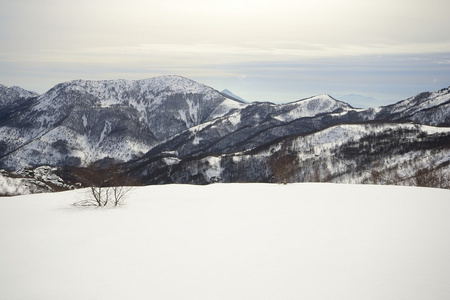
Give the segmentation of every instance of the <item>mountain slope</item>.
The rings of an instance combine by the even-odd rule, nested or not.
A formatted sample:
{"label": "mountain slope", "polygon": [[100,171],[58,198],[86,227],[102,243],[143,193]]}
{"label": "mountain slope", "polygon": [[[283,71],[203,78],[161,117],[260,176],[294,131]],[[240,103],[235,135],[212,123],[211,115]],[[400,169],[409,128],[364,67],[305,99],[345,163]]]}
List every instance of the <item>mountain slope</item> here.
{"label": "mountain slope", "polygon": [[24,110],[24,108],[28,107],[33,104],[33,103],[39,95],[36,93],[25,90],[19,87],[8,87],[0,84],[0,127],[7,123],[7,121]]}
{"label": "mountain slope", "polygon": [[37,97],[39,94],[29,91],[26,90],[16,86],[10,87],[0,84],[0,107],[4,108],[3,107],[14,104],[22,99],[28,99]]}
{"label": "mountain slope", "polygon": [[2,115],[0,127],[0,168],[16,170],[26,166],[48,165],[62,167],[67,166],[84,167],[99,160],[123,162],[122,171],[133,176],[136,181],[146,183],[209,183],[217,181],[272,182],[274,177],[273,161],[287,155],[296,158],[294,166],[298,167],[290,180],[298,181],[323,180],[338,182],[372,182],[380,169],[393,170],[385,182],[401,182],[411,185],[420,171],[430,168],[445,172],[450,164],[449,142],[450,88],[430,93],[423,93],[386,107],[358,109],[324,94],[285,104],[275,104],[267,102],[244,103],[228,98],[214,89],[181,76],[164,76],[141,80],[115,80],[93,81],[78,80],[62,83],[40,96],[15,88],[0,87]]}
{"label": "mountain slope", "polygon": [[[285,179],[289,182],[300,182],[321,181],[341,183],[365,183],[415,185],[422,185],[446,188],[450,188],[450,128],[445,128],[405,123],[398,124],[373,122],[364,124],[337,125],[309,134],[286,137],[269,143],[248,151],[217,155],[205,154],[201,156],[181,158],[172,152],[167,152],[162,155],[140,160],[130,163],[127,167],[131,175],[142,180],[144,184],[181,183],[205,184],[216,182],[277,182],[277,169],[284,168],[288,169]],[[441,180],[432,184],[431,180]],[[283,161],[284,157],[290,159]]]}
{"label": "mountain slope", "polygon": [[[295,134],[313,132],[341,122],[347,118],[348,112],[358,112],[347,104],[336,100],[327,95],[321,95],[286,104],[277,105],[269,103],[253,103],[220,118],[189,129],[169,139],[152,149],[145,157],[152,157],[164,151],[176,151],[180,157],[209,153],[229,153],[251,149],[267,143],[284,136]],[[353,121],[364,119],[360,116],[352,117]]]}
{"label": "mountain slope", "polygon": [[377,115],[377,119],[401,120],[405,120],[436,126],[450,126],[450,87],[434,92],[425,92],[415,96],[386,107],[382,107]]}
{"label": "mountain slope", "polygon": [[[413,106],[427,105],[417,101],[413,104],[399,106],[392,116],[378,113],[386,108],[361,110],[352,108],[344,103],[330,102],[332,98],[321,96],[309,99],[322,105],[321,109],[313,112],[306,110],[310,101],[300,101],[283,105],[275,105],[268,103],[256,103],[207,125],[191,129],[176,136],[155,148],[142,158],[129,164],[128,168],[133,176],[143,179],[145,183],[193,183],[202,184],[216,182],[272,182],[274,178],[274,171],[271,167],[271,161],[287,153],[295,158],[295,170],[291,170],[289,180],[298,182],[311,181],[331,181],[336,182],[401,184],[406,185],[428,184],[432,177],[443,182],[434,182],[432,186],[447,187],[450,173],[450,129],[405,123],[406,119],[397,117]],[[448,92],[437,92],[438,100],[431,97],[421,99],[437,103],[436,108],[442,109]],[[428,105],[429,117],[424,119],[425,125],[437,119],[432,115],[432,106]],[[292,114],[298,116],[288,123],[281,120],[291,120]],[[327,112],[323,107],[330,107]],[[215,134],[215,138],[207,139]],[[422,112],[418,110],[417,117]]]}
{"label": "mountain slope", "polygon": [[20,115],[12,115],[5,119],[0,131],[0,136],[3,147],[0,156],[5,167],[16,167],[22,165],[38,165],[42,164],[59,165],[69,164],[74,165],[84,165],[105,157],[110,157],[121,160],[128,160],[144,153],[161,141],[188,128],[224,115],[244,104],[226,98],[211,88],[180,76],[164,76],[145,80],[131,81],[124,80],[92,81],[78,80],[59,84],[35,100],[32,105],[23,110]]}

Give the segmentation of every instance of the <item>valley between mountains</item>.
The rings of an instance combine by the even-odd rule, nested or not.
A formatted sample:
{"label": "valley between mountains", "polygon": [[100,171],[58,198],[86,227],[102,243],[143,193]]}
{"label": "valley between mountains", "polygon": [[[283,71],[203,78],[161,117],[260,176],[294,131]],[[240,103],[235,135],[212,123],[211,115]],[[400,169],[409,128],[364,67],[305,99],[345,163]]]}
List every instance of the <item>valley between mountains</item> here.
{"label": "valley between mountains", "polygon": [[41,95],[16,87],[0,86],[0,194],[6,195],[67,189],[90,184],[83,176],[88,168],[107,169],[113,164],[126,182],[140,185],[178,183],[205,184],[216,182],[323,182],[416,185],[449,188],[450,152],[450,87],[434,92],[425,92],[388,106],[364,109],[355,108],[326,94],[316,96],[285,104],[262,102],[247,103],[231,93],[221,92],[202,84],[180,76],[164,76],[141,80],[113,80],[95,81],[77,80],[59,84]]}

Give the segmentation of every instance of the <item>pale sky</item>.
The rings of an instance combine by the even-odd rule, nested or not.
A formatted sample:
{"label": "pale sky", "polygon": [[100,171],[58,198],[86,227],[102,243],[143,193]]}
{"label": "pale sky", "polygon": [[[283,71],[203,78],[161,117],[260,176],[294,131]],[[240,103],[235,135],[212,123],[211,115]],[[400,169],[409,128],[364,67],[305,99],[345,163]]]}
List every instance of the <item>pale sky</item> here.
{"label": "pale sky", "polygon": [[160,75],[177,74],[196,80],[219,90],[228,89],[249,101],[287,102],[327,92],[337,98],[349,94],[359,94],[378,99],[367,106],[382,105],[407,98],[423,91],[431,91],[450,86],[450,0],[295,0],[166,0],[162,1],[148,0],[0,0],[0,83],[11,86],[15,85],[42,93],[61,82],[76,79],[142,79]]}

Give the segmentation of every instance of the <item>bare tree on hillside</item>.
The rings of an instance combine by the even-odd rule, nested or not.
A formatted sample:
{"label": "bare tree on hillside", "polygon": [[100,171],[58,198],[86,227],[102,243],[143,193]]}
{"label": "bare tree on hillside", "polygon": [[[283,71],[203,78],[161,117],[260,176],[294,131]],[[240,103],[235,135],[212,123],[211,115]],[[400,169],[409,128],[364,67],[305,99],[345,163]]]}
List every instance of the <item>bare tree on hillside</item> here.
{"label": "bare tree on hillside", "polygon": [[425,168],[417,170],[414,177],[417,186],[450,189],[450,174],[443,169],[445,168],[435,168],[429,167],[431,168]]}
{"label": "bare tree on hillside", "polygon": [[299,163],[298,158],[295,154],[290,153],[286,151],[283,151],[276,154],[270,159],[269,163],[269,167],[274,177],[276,182],[286,184],[291,181],[297,171],[299,167]]}

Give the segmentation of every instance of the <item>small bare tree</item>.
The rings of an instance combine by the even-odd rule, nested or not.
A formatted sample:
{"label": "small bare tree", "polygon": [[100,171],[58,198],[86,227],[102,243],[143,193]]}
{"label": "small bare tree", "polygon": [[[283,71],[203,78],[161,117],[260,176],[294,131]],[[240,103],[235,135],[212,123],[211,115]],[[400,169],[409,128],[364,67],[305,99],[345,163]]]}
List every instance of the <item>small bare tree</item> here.
{"label": "small bare tree", "polygon": [[106,207],[116,207],[124,204],[124,201],[127,195],[132,189],[131,181],[121,173],[119,166],[115,163],[110,163],[105,167],[101,167],[95,164],[90,164],[84,171],[83,177],[89,187],[89,190],[87,198],[74,203],[75,206]]}
{"label": "small bare tree", "polygon": [[131,190],[133,185],[134,185],[132,181],[129,177],[124,175],[117,164],[112,164],[109,168],[110,178],[109,183],[112,195],[113,206],[123,205],[125,199],[127,195]]}

